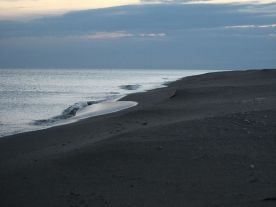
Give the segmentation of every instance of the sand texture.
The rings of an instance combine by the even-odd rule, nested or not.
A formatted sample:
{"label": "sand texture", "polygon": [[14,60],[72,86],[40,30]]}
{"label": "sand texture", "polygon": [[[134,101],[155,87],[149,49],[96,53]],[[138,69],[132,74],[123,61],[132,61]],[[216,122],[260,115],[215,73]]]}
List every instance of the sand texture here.
{"label": "sand texture", "polygon": [[119,112],[83,120],[75,123],[39,131],[20,134],[0,139],[0,207],[144,207],[218,207],[255,207],[260,206],[269,207],[276,206],[276,70],[244,71],[211,73],[203,75],[188,77],[170,84],[165,88],[129,95],[122,100],[139,102],[138,106]]}

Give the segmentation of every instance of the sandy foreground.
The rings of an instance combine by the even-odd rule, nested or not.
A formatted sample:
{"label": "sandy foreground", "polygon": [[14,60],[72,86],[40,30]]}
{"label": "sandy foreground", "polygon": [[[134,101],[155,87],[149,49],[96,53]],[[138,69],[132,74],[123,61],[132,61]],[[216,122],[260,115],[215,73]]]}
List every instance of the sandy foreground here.
{"label": "sandy foreground", "polygon": [[276,206],[276,70],[221,72],[184,78],[171,84],[167,88],[157,89],[144,93],[132,94],[122,99],[139,102],[138,106],[119,112],[83,120],[75,123],[39,131],[20,134],[0,139],[0,207],[99,207],[103,206],[128,207],[195,207],[199,206],[210,207],[221,206],[225,207],[230,206],[250,207],[261,206],[267,207]]}

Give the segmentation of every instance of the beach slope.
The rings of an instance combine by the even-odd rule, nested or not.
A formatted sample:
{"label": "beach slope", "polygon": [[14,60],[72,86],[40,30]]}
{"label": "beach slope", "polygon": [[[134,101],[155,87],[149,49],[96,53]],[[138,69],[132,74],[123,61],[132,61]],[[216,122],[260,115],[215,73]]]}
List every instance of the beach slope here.
{"label": "beach slope", "polygon": [[267,207],[276,205],[276,70],[249,70],[211,73],[188,77],[169,84],[168,87],[130,95],[124,98],[125,101],[135,101],[140,103],[135,107],[115,113],[86,119],[75,123],[39,131],[20,134],[0,139],[0,207],[68,207],[103,206],[126,207],[130,206],[167,207],[232,206],[249,207],[262,206]]}

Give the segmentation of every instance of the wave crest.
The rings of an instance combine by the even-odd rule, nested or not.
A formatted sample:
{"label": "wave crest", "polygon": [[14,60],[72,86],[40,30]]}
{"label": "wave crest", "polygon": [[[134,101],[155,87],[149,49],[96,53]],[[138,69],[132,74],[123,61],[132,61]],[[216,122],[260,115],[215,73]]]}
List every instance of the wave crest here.
{"label": "wave crest", "polygon": [[133,85],[122,85],[118,87],[125,90],[136,90],[140,88],[142,86],[139,84],[135,84]]}
{"label": "wave crest", "polygon": [[70,106],[64,110],[63,111],[60,115],[53,117],[49,119],[35,120],[33,123],[33,125],[45,125],[53,123],[70,118],[76,116],[76,113],[80,110],[88,106],[98,103],[102,102],[100,101],[88,101],[86,102],[78,102]]}

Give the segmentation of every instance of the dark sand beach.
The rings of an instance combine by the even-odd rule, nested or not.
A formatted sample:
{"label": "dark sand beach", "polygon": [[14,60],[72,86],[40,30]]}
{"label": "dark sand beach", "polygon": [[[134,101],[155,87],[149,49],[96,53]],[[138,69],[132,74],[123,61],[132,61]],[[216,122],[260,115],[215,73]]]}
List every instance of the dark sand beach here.
{"label": "dark sand beach", "polygon": [[168,87],[127,96],[122,100],[135,101],[140,105],[120,112],[87,119],[75,123],[39,131],[20,134],[0,139],[0,207],[13,207],[117,207],[204,207],[227,206],[250,207],[261,206],[268,207],[276,206],[276,70],[250,70],[248,71],[221,72],[189,77],[170,83]]}

